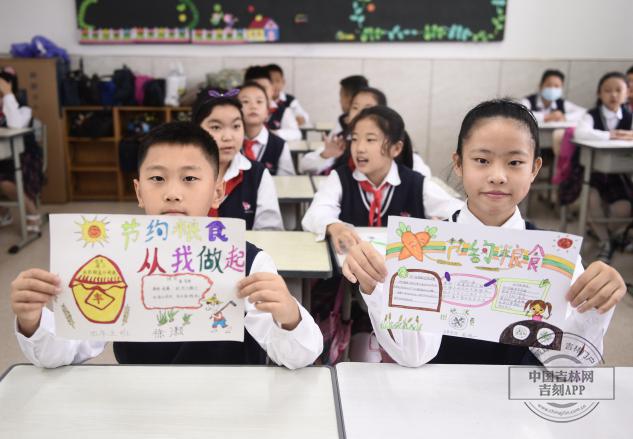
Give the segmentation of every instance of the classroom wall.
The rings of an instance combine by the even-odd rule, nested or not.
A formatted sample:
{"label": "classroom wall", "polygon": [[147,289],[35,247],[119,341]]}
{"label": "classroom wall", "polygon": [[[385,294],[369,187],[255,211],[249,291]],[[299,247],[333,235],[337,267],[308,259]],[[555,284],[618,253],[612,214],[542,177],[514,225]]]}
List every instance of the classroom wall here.
{"label": "classroom wall", "polygon": [[598,77],[607,70],[623,70],[633,64],[633,43],[629,45],[633,0],[508,0],[506,37],[503,42],[483,44],[439,43],[420,44],[416,43],[362,45],[332,44],[210,47],[161,45],[89,46],[76,44],[74,0],[2,0],[3,4],[11,3],[11,8],[3,8],[0,20],[0,53],[8,51],[11,42],[26,41],[36,34],[44,34],[72,53],[74,63],[83,56],[86,72],[108,74],[124,63],[139,73],[164,77],[175,60],[184,64],[190,87],[203,80],[206,73],[225,68],[242,68],[250,64],[276,62],[286,70],[289,91],[297,95],[315,121],[333,121],[338,114],[338,79],[349,74],[362,73],[370,79],[371,84],[385,90],[392,106],[403,114],[416,148],[436,172],[446,171],[461,119],[468,108],[482,100],[496,96],[521,96],[533,91],[544,68],[560,68],[568,77],[566,92],[569,99],[585,107],[593,104]]}

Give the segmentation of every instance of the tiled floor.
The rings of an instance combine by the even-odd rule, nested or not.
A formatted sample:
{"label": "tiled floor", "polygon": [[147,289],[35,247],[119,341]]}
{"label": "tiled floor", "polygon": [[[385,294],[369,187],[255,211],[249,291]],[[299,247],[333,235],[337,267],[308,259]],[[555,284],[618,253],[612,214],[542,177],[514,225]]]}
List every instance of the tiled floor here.
{"label": "tiled floor", "polygon": [[[7,254],[6,249],[18,240],[18,228],[11,226],[0,230],[0,280],[2,299],[0,303],[0,373],[12,364],[26,361],[18,347],[13,331],[13,315],[10,308],[10,283],[20,271],[33,267],[49,268],[49,231],[45,230],[41,239],[33,243],[16,255]],[[605,340],[605,359],[608,364],[633,366],[633,296],[627,295],[617,308]],[[133,203],[71,203],[64,205],[43,206],[43,211],[54,213],[70,212],[75,213],[137,213],[139,208]],[[556,229],[559,220],[551,210],[533,202],[533,214],[531,218],[543,229]],[[620,271],[627,282],[633,283],[633,254],[618,254],[614,257],[613,266]],[[97,363],[115,363],[111,348],[107,348],[106,352],[90,362]],[[585,265],[596,253],[596,242],[588,241],[584,257]]]}

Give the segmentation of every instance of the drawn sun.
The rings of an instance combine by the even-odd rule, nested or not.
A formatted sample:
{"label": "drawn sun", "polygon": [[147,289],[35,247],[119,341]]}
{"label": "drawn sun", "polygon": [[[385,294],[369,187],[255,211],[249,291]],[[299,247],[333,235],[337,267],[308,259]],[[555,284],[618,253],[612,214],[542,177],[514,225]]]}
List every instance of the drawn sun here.
{"label": "drawn sun", "polygon": [[577,243],[575,239],[569,235],[560,234],[556,236],[553,241],[556,249],[561,253],[568,253],[574,250],[577,245]]}
{"label": "drawn sun", "polygon": [[84,248],[89,245],[93,247],[97,244],[103,245],[108,242],[107,227],[108,222],[101,220],[96,217],[92,220],[89,220],[82,216],[83,223],[76,223],[81,229],[75,233],[80,235],[78,241],[84,241]]}

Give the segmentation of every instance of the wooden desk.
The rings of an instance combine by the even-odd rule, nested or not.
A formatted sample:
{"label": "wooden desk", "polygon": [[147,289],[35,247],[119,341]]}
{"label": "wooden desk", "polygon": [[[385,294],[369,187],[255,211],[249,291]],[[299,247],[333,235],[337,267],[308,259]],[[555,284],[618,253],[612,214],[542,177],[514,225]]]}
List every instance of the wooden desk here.
{"label": "wooden desk", "polygon": [[299,175],[295,176],[273,176],[277,194],[280,204],[289,203],[295,203],[310,202],[313,198],[314,194],[314,190],[309,176],[305,175]]}
{"label": "wooden desk", "polygon": [[[589,194],[591,173],[595,171],[605,173],[633,173],[633,141],[610,140],[604,141],[597,141],[573,139],[573,143],[577,145],[580,149],[580,162],[584,167],[583,184],[580,199],[580,209],[578,229],[577,233],[581,236],[585,235],[588,213]],[[633,221],[633,218],[612,219],[608,218],[594,218],[593,221],[600,222],[628,222]]]}
{"label": "wooden desk", "polygon": [[246,240],[266,251],[273,259],[281,276],[299,278],[326,278],[331,276],[332,268],[328,252],[327,243],[323,241],[317,242],[314,234],[309,232],[287,231],[246,231]]}
{"label": "wooden desk", "polygon": [[47,370],[28,365],[18,365],[9,370],[0,383],[0,438],[93,438],[222,438],[342,438],[337,395],[332,369],[324,367],[312,367],[291,371],[280,367],[248,366],[70,366]]}
{"label": "wooden desk", "polygon": [[23,177],[21,165],[20,155],[24,150],[24,136],[34,131],[30,128],[18,129],[4,128],[0,128],[0,149],[2,149],[2,156],[12,156],[14,164],[14,171],[17,196],[17,201],[4,201],[0,202],[0,206],[18,206],[21,234],[21,240],[16,244],[9,248],[9,253],[16,253],[28,244],[41,236],[41,233],[37,234],[28,234],[26,226],[26,216],[25,199]]}
{"label": "wooden desk", "polygon": [[419,437],[438,438],[540,438],[547,439],[574,438],[631,438],[630,411],[633,406],[633,368],[617,368],[615,372],[615,400],[601,400],[595,410],[577,421],[562,423],[548,421],[537,416],[521,400],[509,400],[509,366],[461,365],[427,365],[417,368],[407,368],[394,364],[340,363],[336,367],[346,439]]}
{"label": "wooden desk", "polygon": [[559,122],[543,122],[538,125],[539,131],[539,142],[542,149],[552,149],[552,134],[554,130],[559,129],[564,129],[576,126],[578,122],[564,121]]}
{"label": "wooden desk", "polygon": [[263,249],[273,258],[279,274],[284,277],[302,279],[301,290],[301,304],[310,311],[311,296],[310,279],[318,278],[325,279],[332,276],[332,268],[326,241],[316,242],[314,234],[309,232],[287,231],[246,231],[246,239],[253,244]]}

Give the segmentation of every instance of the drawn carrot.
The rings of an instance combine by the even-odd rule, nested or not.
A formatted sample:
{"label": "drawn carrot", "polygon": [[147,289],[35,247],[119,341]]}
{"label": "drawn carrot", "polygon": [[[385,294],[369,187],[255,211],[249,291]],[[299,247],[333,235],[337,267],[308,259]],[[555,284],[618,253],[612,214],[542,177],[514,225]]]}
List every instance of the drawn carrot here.
{"label": "drawn carrot", "polygon": [[[414,233],[410,231],[402,232],[401,240],[403,244],[404,248],[406,248],[413,257],[420,261],[423,261],[423,247],[417,237]],[[424,231],[420,233],[425,233]]]}

